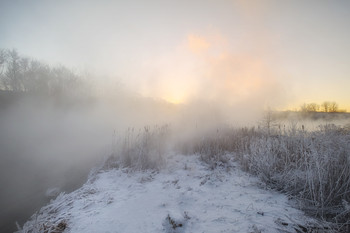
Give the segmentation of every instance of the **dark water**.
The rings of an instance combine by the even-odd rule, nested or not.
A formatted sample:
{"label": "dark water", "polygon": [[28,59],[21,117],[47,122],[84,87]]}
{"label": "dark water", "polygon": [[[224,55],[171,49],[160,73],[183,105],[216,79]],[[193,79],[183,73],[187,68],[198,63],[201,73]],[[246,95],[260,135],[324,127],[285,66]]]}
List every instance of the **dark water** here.
{"label": "dark water", "polygon": [[49,104],[44,105],[35,101],[27,102],[22,99],[20,103],[12,103],[5,107],[0,105],[0,233],[12,232],[16,230],[16,220],[21,227],[26,220],[50,200],[45,194],[47,189],[57,187],[62,191],[70,192],[80,187],[86,180],[90,170],[108,154],[107,150],[113,131],[103,118],[97,115],[90,109],[73,109],[57,108]]}
{"label": "dark water", "polygon": [[[152,122],[158,122],[159,115],[164,115],[169,119],[169,106],[146,99],[138,99],[116,95],[112,102],[108,97],[106,100],[74,99],[67,98],[57,99],[42,95],[32,95],[28,93],[17,93],[0,91],[0,232],[13,232],[16,228],[16,220],[21,225],[33,214],[50,200],[44,195],[48,188],[58,187],[63,191],[69,192],[81,186],[85,181],[92,167],[102,162],[111,152],[112,143],[116,132],[121,136],[126,125],[135,127],[148,125]],[[155,107],[160,111],[154,111]]]}
{"label": "dark water", "polygon": [[[0,197],[0,232],[4,233],[17,231],[16,222],[21,226],[33,214],[50,201],[50,197],[44,195],[48,188],[59,187],[61,191],[70,192],[78,188],[86,181],[89,171],[94,164],[92,162],[83,166],[78,166],[77,164],[69,166],[69,165],[64,169],[60,168],[63,173],[51,172],[49,170],[42,167],[34,162],[26,161],[22,159],[18,159],[18,155],[11,153],[6,153],[2,151],[0,159],[0,184],[1,188]],[[3,148],[3,142],[1,142],[1,148]],[[63,166],[62,164],[57,166]]]}

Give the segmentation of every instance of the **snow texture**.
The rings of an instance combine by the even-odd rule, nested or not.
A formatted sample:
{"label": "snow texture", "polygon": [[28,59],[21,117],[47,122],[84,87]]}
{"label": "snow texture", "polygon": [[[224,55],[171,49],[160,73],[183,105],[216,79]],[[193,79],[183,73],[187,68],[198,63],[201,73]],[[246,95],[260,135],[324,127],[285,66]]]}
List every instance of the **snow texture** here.
{"label": "snow texture", "polygon": [[94,233],[98,232],[109,233],[126,232],[130,233],[151,232],[179,233],[190,232],[296,232],[301,227],[313,222],[300,211],[290,206],[286,196],[264,188],[257,179],[241,171],[234,161],[225,166],[219,166],[212,170],[195,155],[190,156],[172,155],[168,158],[166,167],[159,171],[142,171],[137,172],[126,169],[114,169],[106,171],[101,171],[91,176],[88,182],[81,188],[69,194],[61,194],[49,204],[43,208],[24,225],[22,232],[43,232],[49,229],[54,233],[59,225],[64,232],[85,233]]}

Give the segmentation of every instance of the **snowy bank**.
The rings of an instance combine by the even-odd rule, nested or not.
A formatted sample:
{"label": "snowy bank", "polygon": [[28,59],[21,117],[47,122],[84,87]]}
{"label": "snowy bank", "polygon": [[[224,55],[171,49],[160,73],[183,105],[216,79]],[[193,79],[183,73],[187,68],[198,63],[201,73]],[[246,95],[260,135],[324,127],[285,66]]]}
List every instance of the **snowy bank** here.
{"label": "snowy bank", "polygon": [[244,172],[232,160],[224,166],[219,166],[215,169],[210,169],[208,165],[199,160],[199,156],[170,155],[164,168],[159,171],[151,171],[137,172],[126,169],[113,169],[105,171],[102,170],[91,176],[88,182],[82,187],[74,192],[67,194],[61,194],[49,204],[44,207],[25,224],[20,232],[56,232],[93,233],[100,232],[107,233],[128,232],[132,233],[147,232],[285,232],[303,232],[303,226],[315,225],[315,220],[308,218],[301,212],[290,205],[286,196],[264,188],[257,179]]}

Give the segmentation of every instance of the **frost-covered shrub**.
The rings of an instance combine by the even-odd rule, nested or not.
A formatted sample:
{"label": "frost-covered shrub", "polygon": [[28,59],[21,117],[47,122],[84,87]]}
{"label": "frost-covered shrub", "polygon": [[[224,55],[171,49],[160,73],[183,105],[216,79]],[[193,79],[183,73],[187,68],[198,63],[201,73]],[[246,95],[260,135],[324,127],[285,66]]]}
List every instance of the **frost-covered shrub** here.
{"label": "frost-covered shrub", "polygon": [[229,127],[222,127],[214,130],[210,131],[205,134],[195,135],[191,138],[181,142],[176,148],[180,153],[185,154],[199,154],[201,159],[206,162],[212,165],[218,162],[222,162],[224,163],[228,161],[227,154],[232,152],[239,153],[240,155],[247,151],[249,146],[251,137],[254,135],[259,134],[254,127],[249,129],[247,128],[237,129]]}
{"label": "frost-covered shrub", "polygon": [[301,208],[310,214],[327,220],[337,224],[334,227],[346,232],[350,225],[350,178],[350,131],[346,128],[337,127],[333,125],[320,126],[317,131],[309,132],[295,128],[272,133],[263,129],[259,130],[243,128],[239,129],[230,128],[218,129],[214,132],[186,142],[194,145],[189,153],[200,153],[202,160],[212,165],[227,160],[227,153],[231,154],[235,159],[239,161],[243,169],[258,176],[271,187],[290,195],[298,200]]}
{"label": "frost-covered shrub", "polygon": [[299,133],[295,135],[264,139],[259,138],[255,139],[250,148],[251,152],[248,156],[249,171],[259,176],[273,187],[292,195],[300,200],[300,207],[310,214],[335,222],[349,224],[348,220],[350,211],[346,209],[342,203],[350,201],[350,165],[349,161],[350,157],[350,135],[341,133],[338,129],[325,129],[311,133]]}
{"label": "frost-covered shrub", "polygon": [[163,165],[165,161],[164,156],[167,144],[166,141],[169,131],[167,124],[163,126],[156,126],[152,128],[148,126],[142,129],[136,130],[133,128],[129,128],[126,133],[120,138],[114,140],[118,140],[113,143],[113,152],[111,156],[105,161],[104,169],[108,169],[114,167],[121,167],[130,168],[136,170],[159,169]]}

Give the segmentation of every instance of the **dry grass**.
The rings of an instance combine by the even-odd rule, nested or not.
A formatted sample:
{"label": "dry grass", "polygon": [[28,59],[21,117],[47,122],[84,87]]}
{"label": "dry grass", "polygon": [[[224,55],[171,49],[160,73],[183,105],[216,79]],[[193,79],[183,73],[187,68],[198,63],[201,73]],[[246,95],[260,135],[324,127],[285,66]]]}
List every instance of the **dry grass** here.
{"label": "dry grass", "polygon": [[[298,202],[300,208],[309,214],[329,222],[335,230],[348,232],[350,225],[350,131],[345,128],[337,127],[333,125],[326,125],[313,132],[307,132],[293,128],[289,130],[244,128],[239,129],[229,128],[223,128],[201,137],[194,137],[192,141],[185,142],[179,149],[186,148],[180,152],[192,154],[200,153],[202,160],[214,167],[218,164],[225,163],[229,153],[241,164],[243,169],[259,177],[271,187],[287,194]],[[193,148],[190,152],[188,148]]]}
{"label": "dry grass", "polygon": [[117,138],[117,135],[114,139],[113,148],[113,152],[111,156],[105,163],[104,168],[121,167],[125,168],[129,168],[133,170],[142,170],[153,169],[158,170],[164,165],[165,161],[164,155],[166,150],[167,144],[167,139],[169,132],[169,128],[167,124],[163,126],[145,127],[142,129],[136,130],[133,128],[128,128],[123,137]]}
{"label": "dry grass", "polygon": [[[176,142],[175,149],[179,152],[185,154],[200,154],[202,160],[210,165],[212,169],[219,165],[224,165],[230,160],[237,160],[241,165],[242,169],[257,176],[270,187],[287,194],[307,213],[324,221],[325,225],[337,231],[349,233],[350,227],[350,132],[347,128],[337,127],[333,125],[320,126],[317,131],[309,132],[293,127],[289,129],[272,128],[242,128],[222,127],[206,134],[195,134],[190,137],[185,137],[183,142]],[[151,169],[156,170],[160,169],[166,162],[165,154],[169,148],[170,128],[166,126],[145,127],[139,130],[129,128],[123,136],[114,138],[112,156],[105,162],[104,169],[116,168],[126,168],[134,171]]]}

